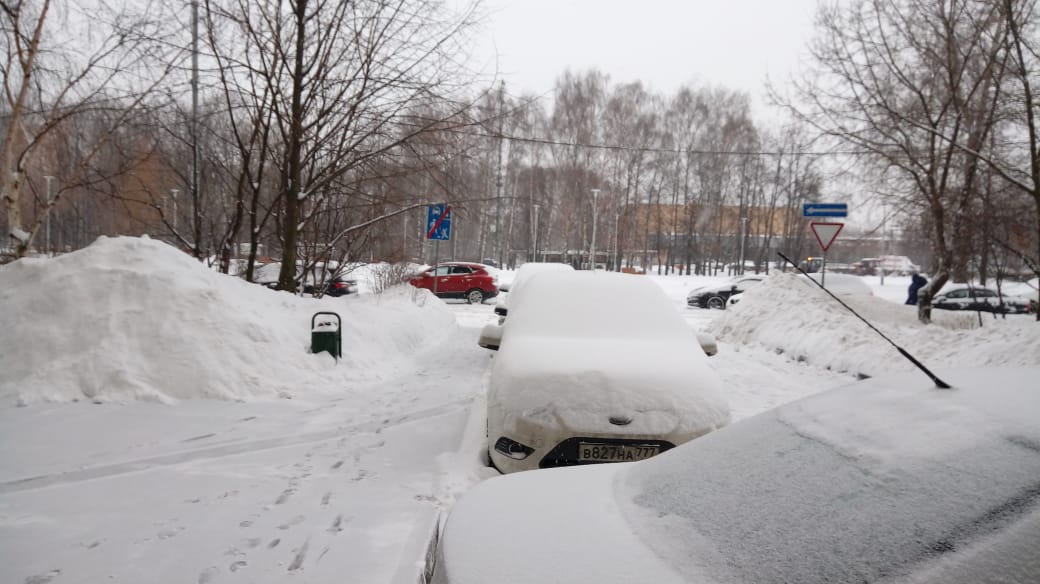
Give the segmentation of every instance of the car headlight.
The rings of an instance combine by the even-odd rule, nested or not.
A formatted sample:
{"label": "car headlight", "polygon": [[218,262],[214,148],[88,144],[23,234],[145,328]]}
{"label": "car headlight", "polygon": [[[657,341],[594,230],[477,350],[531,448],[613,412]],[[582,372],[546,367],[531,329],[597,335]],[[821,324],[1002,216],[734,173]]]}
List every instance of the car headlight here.
{"label": "car headlight", "polygon": [[517,460],[522,460],[534,452],[534,449],[526,445],[520,443],[502,435],[495,443],[495,450],[508,457]]}

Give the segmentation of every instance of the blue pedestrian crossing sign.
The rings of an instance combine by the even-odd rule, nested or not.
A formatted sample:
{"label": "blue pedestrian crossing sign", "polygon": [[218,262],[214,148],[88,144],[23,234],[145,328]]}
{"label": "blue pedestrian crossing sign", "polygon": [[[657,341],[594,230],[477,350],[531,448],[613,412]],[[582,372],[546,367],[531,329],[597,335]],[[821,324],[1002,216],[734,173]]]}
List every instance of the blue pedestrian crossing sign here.
{"label": "blue pedestrian crossing sign", "polygon": [[846,217],[848,212],[847,203],[803,203],[803,217]]}
{"label": "blue pedestrian crossing sign", "polygon": [[451,207],[444,204],[428,205],[426,229],[427,233],[426,238],[429,240],[450,240],[451,228]]}

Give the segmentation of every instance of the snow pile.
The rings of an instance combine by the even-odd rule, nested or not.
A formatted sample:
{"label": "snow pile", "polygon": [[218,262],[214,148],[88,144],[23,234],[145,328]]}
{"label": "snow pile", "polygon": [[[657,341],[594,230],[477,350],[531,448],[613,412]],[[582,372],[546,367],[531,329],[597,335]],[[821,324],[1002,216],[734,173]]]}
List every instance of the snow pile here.
{"label": "snow pile", "polygon": [[[453,316],[441,302],[426,302],[428,293],[401,286],[382,294],[315,300],[275,291],[212,271],[175,248],[147,238],[101,238],[87,249],[50,259],[24,259],[0,268],[0,386],[0,404],[87,400],[98,402],[140,400],[167,402],[196,398],[246,400],[288,397],[307,391],[342,391],[358,380],[381,377],[402,367],[415,351],[439,340],[444,332],[455,327]],[[326,353],[309,354],[311,315],[321,310],[336,311],[343,319],[343,359],[338,365]]]}
{"label": "snow pile", "polygon": [[[759,286],[744,293],[742,301],[728,309],[710,325],[712,332],[727,342],[760,345],[794,359],[832,370],[870,376],[893,370],[910,370],[915,367],[874,331],[818,288],[808,286],[803,276],[792,274],[775,274]],[[994,319],[992,315],[983,314],[983,326],[979,327],[977,314],[933,310],[933,325],[923,325],[917,319],[917,308],[895,303],[871,296],[843,296],[843,300],[901,347],[907,350],[927,366],[1040,365],[1040,328],[1030,315]]]}

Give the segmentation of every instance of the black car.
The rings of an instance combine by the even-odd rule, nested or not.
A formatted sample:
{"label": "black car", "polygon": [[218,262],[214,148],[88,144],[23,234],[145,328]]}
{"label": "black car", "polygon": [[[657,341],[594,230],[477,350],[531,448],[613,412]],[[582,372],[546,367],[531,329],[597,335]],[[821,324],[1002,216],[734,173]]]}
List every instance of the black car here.
{"label": "black car", "polygon": [[323,290],[319,285],[310,284],[304,285],[304,293],[319,296],[339,297],[358,292],[357,280],[353,279],[349,279],[341,276],[337,276],[325,281]]}
{"label": "black car", "polygon": [[687,296],[687,306],[694,307],[720,309],[725,309],[728,298],[735,294],[741,293],[762,281],[764,277],[758,276],[744,276],[727,283],[707,286],[694,289]]}

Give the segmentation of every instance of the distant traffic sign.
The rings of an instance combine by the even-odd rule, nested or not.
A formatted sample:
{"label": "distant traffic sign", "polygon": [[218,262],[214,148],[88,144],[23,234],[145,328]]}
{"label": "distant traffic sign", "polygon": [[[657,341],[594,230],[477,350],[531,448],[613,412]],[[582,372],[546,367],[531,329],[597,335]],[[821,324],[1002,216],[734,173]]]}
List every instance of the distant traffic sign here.
{"label": "distant traffic sign", "polygon": [[430,240],[450,240],[451,228],[451,207],[444,204],[428,205],[428,214],[426,227],[427,231],[426,239]]}
{"label": "distant traffic sign", "polygon": [[832,244],[843,227],[845,223],[823,222],[811,222],[810,226],[823,251],[826,252]]}
{"label": "distant traffic sign", "polygon": [[805,203],[803,206],[803,217],[846,217],[848,213],[847,204],[843,203],[831,204],[833,203]]}

